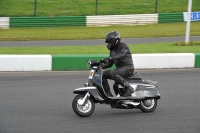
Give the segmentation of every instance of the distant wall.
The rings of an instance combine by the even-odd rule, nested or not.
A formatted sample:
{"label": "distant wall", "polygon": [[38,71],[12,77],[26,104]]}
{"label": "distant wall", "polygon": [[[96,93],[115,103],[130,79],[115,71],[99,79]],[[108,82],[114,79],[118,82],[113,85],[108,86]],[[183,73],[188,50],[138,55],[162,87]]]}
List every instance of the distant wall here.
{"label": "distant wall", "polygon": [[[103,58],[108,57],[108,55],[0,55],[0,71],[56,71],[77,70],[89,70],[87,67],[87,61],[90,59],[99,60]],[[135,69],[141,69],[172,68],[200,68],[200,53],[165,53],[163,54],[132,54]],[[110,68],[113,69],[114,67]]]}
{"label": "distant wall", "polygon": [[52,60],[52,59],[51,55],[0,55],[0,71],[38,71],[51,70]]}
{"label": "distant wall", "polygon": [[135,68],[141,69],[158,68],[187,68],[194,67],[195,57],[196,56],[192,53],[168,53],[164,54],[133,54],[132,57],[134,62]]}
{"label": "distant wall", "polygon": [[103,55],[105,54],[100,55],[96,54],[98,55],[90,55],[84,54],[86,55],[52,55],[52,69],[53,71],[66,70],[85,70],[89,69],[87,67],[87,62],[89,59],[98,60],[103,59],[101,58],[105,58],[109,55]]}
{"label": "distant wall", "polygon": [[200,53],[195,53],[195,63],[194,67],[196,68],[200,68]]}

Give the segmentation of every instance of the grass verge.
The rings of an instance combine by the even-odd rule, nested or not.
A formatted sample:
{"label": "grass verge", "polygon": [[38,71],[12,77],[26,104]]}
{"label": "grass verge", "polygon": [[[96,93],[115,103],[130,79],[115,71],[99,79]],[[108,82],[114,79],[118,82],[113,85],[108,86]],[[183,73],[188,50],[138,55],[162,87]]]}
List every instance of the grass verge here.
{"label": "grass verge", "polygon": [[[155,13],[155,4],[156,0],[122,0],[118,1],[114,0],[99,0],[97,4],[99,5],[96,9],[96,0],[55,0],[36,0],[38,1],[32,0],[0,0],[0,16],[4,17],[17,16],[34,16],[34,11],[35,1],[36,3],[36,15],[39,16],[48,16],[52,15],[57,16],[74,16],[95,15],[96,13],[99,15],[107,15],[134,14],[144,14]],[[186,12],[187,10],[188,1],[186,0],[159,0],[157,7],[158,5],[157,11],[158,13],[181,12]],[[198,0],[193,0],[192,9],[194,11],[198,11],[199,9],[200,1]]]}
{"label": "grass verge", "polygon": [[[92,39],[100,39],[104,38],[107,33],[113,30],[117,30],[120,34],[122,38],[137,38],[158,37],[162,37],[181,36],[185,36],[186,26],[186,22],[181,22],[183,23],[175,23],[146,25],[124,26],[119,26],[97,27],[70,27],[48,28],[18,28],[4,29],[0,29],[0,41],[16,41],[43,40],[73,40]],[[193,36],[200,36],[200,22],[192,22],[191,24],[190,31],[190,35]],[[182,41],[184,40],[179,40]]]}
{"label": "grass verge", "polygon": [[[49,46],[43,47],[39,46],[35,47],[27,46],[29,47],[1,47],[0,52],[0,54],[109,54],[109,52],[106,47],[106,46],[63,46]],[[132,54],[153,53],[196,53],[200,52],[200,45],[190,46],[176,46],[172,43],[171,42],[170,43],[166,43],[146,44],[137,44],[129,45],[129,46],[131,50]]]}

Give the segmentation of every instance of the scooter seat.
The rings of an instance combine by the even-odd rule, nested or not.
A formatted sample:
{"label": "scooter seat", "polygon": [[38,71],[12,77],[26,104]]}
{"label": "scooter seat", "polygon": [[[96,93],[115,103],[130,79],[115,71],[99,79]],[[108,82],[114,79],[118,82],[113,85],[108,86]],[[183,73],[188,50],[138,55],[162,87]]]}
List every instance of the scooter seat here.
{"label": "scooter seat", "polygon": [[136,72],[130,77],[126,78],[126,80],[142,80],[142,79],[141,75],[137,72]]}

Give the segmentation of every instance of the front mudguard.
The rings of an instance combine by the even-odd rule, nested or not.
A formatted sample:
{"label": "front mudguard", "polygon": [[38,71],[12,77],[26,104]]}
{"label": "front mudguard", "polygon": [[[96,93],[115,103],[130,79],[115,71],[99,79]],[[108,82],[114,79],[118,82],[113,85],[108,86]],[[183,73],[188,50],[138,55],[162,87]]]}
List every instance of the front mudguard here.
{"label": "front mudguard", "polygon": [[100,94],[99,93],[96,87],[80,87],[82,88],[78,88],[73,91],[74,94],[84,94],[88,92],[90,93],[93,98],[94,98],[96,102],[101,101],[103,101],[104,100]]}

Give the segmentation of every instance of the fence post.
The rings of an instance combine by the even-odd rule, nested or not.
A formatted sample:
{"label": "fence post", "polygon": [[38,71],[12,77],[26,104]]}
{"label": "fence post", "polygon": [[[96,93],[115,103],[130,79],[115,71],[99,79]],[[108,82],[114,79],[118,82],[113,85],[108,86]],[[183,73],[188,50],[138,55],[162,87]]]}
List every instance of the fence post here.
{"label": "fence post", "polygon": [[188,5],[187,16],[186,29],[185,40],[185,44],[187,44],[188,46],[190,34],[190,25],[191,21],[190,23],[191,19],[190,16],[191,16],[192,2],[192,0],[188,0]]}
{"label": "fence post", "polygon": [[158,5],[158,0],[156,0],[155,7],[155,13],[157,13]]}
{"label": "fence post", "polygon": [[95,15],[98,15],[98,0],[96,0],[96,10]]}
{"label": "fence post", "polygon": [[36,16],[36,10],[37,0],[35,0],[34,5],[34,16]]}

